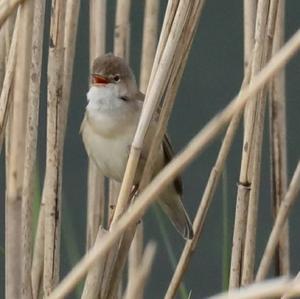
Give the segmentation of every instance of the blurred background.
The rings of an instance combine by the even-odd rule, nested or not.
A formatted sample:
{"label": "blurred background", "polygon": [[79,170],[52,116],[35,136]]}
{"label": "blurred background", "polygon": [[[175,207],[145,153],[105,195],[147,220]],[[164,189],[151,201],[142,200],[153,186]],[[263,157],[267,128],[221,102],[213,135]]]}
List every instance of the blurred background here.
{"label": "blurred background", "polygon": [[[210,0],[206,2],[180,87],[168,129],[175,152],[179,152],[198,131],[238,93],[243,77],[243,6],[240,0],[226,1]],[[82,1],[81,5],[72,88],[64,155],[62,241],[62,277],[72,268],[85,252],[87,157],[79,133],[86,103],[86,93],[88,89],[89,65],[89,12],[88,1]],[[224,283],[224,264],[228,263],[230,258],[226,253],[226,247],[230,253],[238,176],[239,178],[242,138],[242,125],[232,148],[227,164],[226,174],[216,193],[205,224],[203,233],[185,278],[186,289],[192,291],[192,298],[201,298],[222,291]],[[287,147],[289,182],[300,155],[299,115],[300,111],[300,53],[288,65],[286,72],[287,116]],[[163,241],[162,231],[152,208],[147,214],[144,221],[145,233],[145,242],[151,239],[156,241],[158,247],[152,272],[146,291],[146,298],[162,298],[172,276],[173,269],[167,249]],[[194,217],[212,166],[216,158],[222,136],[219,136],[191,166],[182,174],[184,186],[184,203],[192,219]],[[266,121],[264,140],[262,178],[260,197],[257,255],[259,261],[272,226],[269,176],[268,121]],[[132,1],[131,20],[131,42],[130,63],[138,80],[141,50],[144,1]],[[41,190],[44,177],[45,162],[47,71],[45,65],[43,70],[39,138],[39,162],[37,174],[39,190]],[[297,202],[290,216],[291,267],[294,274],[300,269],[300,247],[299,232],[296,228],[300,226],[300,206]],[[0,235],[0,297],[4,299],[4,193],[5,189],[4,178],[4,158],[1,154],[0,190],[1,194],[0,211],[1,228]],[[286,40],[300,27],[300,1],[286,1]],[[185,243],[165,217],[161,218],[177,260]],[[107,1],[107,52],[113,51],[113,36],[116,1]],[[162,22],[167,1],[161,0],[160,23]],[[47,57],[48,40],[44,40],[44,56]],[[45,30],[49,31],[49,16],[47,16],[47,24]],[[224,240],[224,229],[229,232]],[[69,298],[77,298],[75,292]],[[51,0],[47,2],[48,12]]]}

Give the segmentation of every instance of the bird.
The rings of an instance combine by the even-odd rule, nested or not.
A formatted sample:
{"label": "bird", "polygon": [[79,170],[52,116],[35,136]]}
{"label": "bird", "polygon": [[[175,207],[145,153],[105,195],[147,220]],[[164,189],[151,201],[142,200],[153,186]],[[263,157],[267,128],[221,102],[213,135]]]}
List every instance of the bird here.
{"label": "bird", "polygon": [[[131,145],[134,137],[141,113],[144,98],[144,94],[139,91],[134,74],[130,67],[123,58],[116,56],[111,53],[107,53],[99,56],[93,60],[90,87],[87,93],[87,104],[80,130],[84,146],[88,156],[92,159],[102,174],[107,177],[115,180],[121,183],[125,170]],[[192,239],[194,234],[191,222],[182,202],[182,195],[183,191],[181,178],[177,177],[157,198],[158,204],[184,239]],[[133,184],[138,185],[141,178],[149,150],[156,131],[158,119],[154,117],[145,136],[144,142]],[[166,164],[170,162],[173,156],[173,149],[166,133],[159,148],[153,170],[154,177]]]}

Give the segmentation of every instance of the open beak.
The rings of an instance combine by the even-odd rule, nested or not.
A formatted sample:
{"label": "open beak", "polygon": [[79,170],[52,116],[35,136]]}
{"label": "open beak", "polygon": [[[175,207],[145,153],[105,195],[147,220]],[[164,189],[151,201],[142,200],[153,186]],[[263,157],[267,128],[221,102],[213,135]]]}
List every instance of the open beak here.
{"label": "open beak", "polygon": [[100,75],[96,74],[92,74],[91,77],[91,81],[92,85],[97,86],[105,85],[109,83],[108,79]]}

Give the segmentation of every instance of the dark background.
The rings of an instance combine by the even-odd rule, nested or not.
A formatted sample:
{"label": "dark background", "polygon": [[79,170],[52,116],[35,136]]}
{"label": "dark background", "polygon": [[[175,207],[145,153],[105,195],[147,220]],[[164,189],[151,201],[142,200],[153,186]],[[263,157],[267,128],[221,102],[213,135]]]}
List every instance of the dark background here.
{"label": "dark background", "polygon": [[[175,107],[169,125],[169,132],[176,152],[180,151],[199,130],[236,95],[239,90],[243,77],[243,9],[241,0],[227,1],[209,0],[205,5],[178,94]],[[89,43],[88,14],[88,1],[82,1],[78,32],[71,99],[65,144],[63,190],[62,269],[63,277],[83,254],[85,249],[86,191],[87,158],[78,132],[86,103],[86,93],[88,89],[88,47]],[[192,298],[200,298],[222,291],[223,220],[222,191],[220,186],[213,200],[199,245],[195,253],[185,279],[187,289],[192,291]],[[298,131],[300,106],[299,100],[300,90],[299,80],[300,70],[299,54],[288,64],[286,81],[287,97],[287,125],[288,165],[289,181],[299,158],[300,136]],[[212,166],[215,160],[221,141],[221,136],[183,172],[185,205],[192,218],[194,217]],[[162,298],[172,276],[172,269],[154,213],[150,209],[145,219],[145,240],[156,240],[158,247],[151,277],[146,290],[147,298]],[[270,203],[268,131],[267,120],[264,141],[261,191],[259,214],[257,258],[260,258],[272,226]],[[235,207],[236,189],[240,167],[242,132],[241,127],[227,162],[227,184],[229,237],[228,242],[230,252]],[[144,1],[132,1],[131,22],[131,44],[130,63],[138,79],[141,49]],[[39,146],[39,165],[40,181],[42,186],[44,172],[46,125],[46,64],[43,73],[41,104]],[[298,202],[292,211],[290,220],[291,244],[291,265],[293,273],[299,271],[299,256],[300,248],[298,230],[300,223],[299,216],[300,208]],[[300,27],[300,1],[287,1],[286,10],[286,40]],[[107,51],[112,51],[115,8],[115,1],[107,1],[107,31]],[[184,244],[181,238],[166,219],[165,223],[176,257],[179,257]],[[0,247],[4,247],[4,162],[1,156],[1,218]],[[1,297],[4,296],[4,255],[1,250],[0,257]],[[162,23],[166,1],[161,1],[160,21]],[[45,40],[45,52],[49,42]]]}

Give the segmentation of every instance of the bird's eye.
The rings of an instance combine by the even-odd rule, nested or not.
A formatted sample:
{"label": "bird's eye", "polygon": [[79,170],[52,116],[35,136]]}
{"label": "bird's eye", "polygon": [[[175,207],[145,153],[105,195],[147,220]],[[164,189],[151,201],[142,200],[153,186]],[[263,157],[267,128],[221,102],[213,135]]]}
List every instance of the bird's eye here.
{"label": "bird's eye", "polygon": [[115,82],[119,82],[120,80],[120,76],[118,75],[114,75],[113,79]]}

